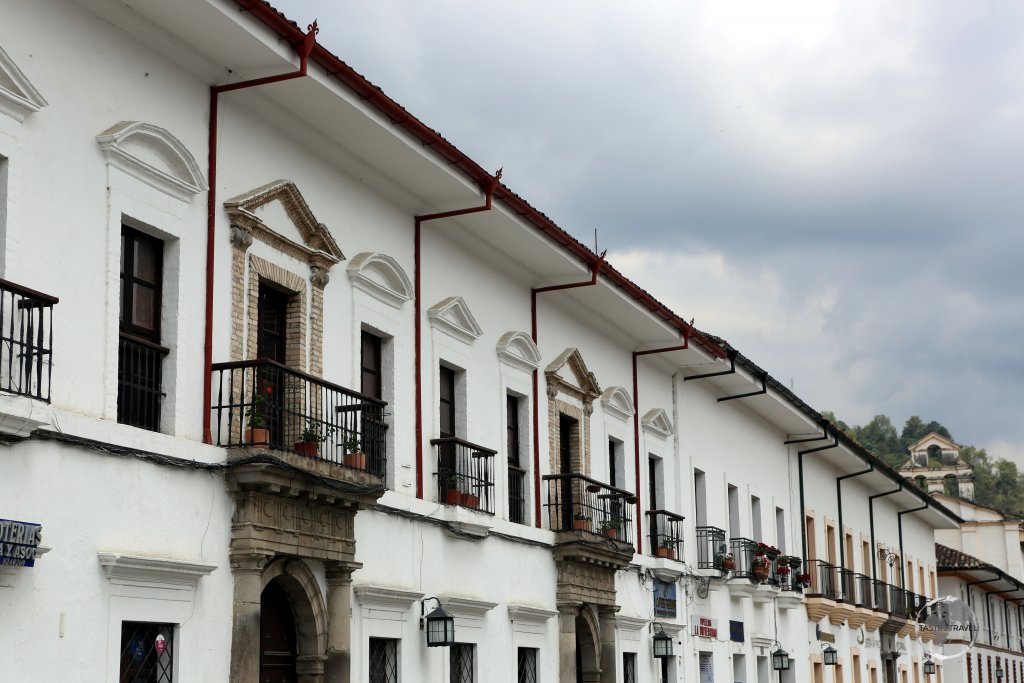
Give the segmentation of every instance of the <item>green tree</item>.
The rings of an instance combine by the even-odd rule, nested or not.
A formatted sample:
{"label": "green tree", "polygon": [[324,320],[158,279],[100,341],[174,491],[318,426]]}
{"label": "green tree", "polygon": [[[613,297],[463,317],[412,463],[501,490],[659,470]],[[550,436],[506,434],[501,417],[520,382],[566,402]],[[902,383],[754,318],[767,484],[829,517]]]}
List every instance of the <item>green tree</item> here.
{"label": "green tree", "polygon": [[906,459],[899,435],[890,418],[880,414],[863,426],[854,428],[858,442],[889,465],[895,467],[903,465]]}

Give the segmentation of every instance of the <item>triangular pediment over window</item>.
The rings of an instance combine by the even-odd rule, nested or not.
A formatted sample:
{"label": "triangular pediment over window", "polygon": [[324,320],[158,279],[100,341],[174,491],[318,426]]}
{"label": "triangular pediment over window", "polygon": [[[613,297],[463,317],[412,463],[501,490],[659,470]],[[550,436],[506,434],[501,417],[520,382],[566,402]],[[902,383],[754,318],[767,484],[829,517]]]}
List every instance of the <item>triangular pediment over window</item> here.
{"label": "triangular pediment over window", "polygon": [[295,184],[285,180],[278,180],[226,201],[224,206],[229,215],[233,229],[245,232],[279,250],[325,271],[345,258],[327,227],[318,221]]}
{"label": "triangular pediment over window", "polygon": [[658,408],[651,410],[644,415],[642,419],[642,424],[645,430],[658,436],[666,438],[674,434],[674,428],[671,420],[665,410]]}
{"label": "triangular pediment over window", "polygon": [[4,50],[0,46],[0,111],[21,122],[30,114],[46,106],[47,102]]}
{"label": "triangular pediment over window", "polygon": [[466,343],[470,343],[481,336],[482,330],[463,299],[457,296],[446,298],[428,309],[427,314],[433,326]]}
{"label": "triangular pediment over window", "polygon": [[549,393],[565,390],[588,403],[601,396],[602,392],[594,374],[590,372],[577,348],[571,347],[565,350],[550,364],[545,369],[545,373],[549,387]]}

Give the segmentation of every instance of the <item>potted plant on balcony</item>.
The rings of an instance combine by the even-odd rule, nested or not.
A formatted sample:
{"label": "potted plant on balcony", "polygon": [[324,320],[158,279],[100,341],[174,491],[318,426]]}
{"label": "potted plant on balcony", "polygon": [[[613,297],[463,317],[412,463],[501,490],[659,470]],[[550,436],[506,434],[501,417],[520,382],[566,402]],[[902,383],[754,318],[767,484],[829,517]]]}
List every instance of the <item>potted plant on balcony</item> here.
{"label": "potted plant on balcony", "polygon": [[451,505],[458,505],[462,504],[462,492],[460,488],[461,480],[459,476],[450,473],[445,479],[445,503]]}
{"label": "potted plant on balcony", "polygon": [[602,521],[600,525],[600,531],[605,536],[612,539],[616,539],[619,531],[622,525],[622,519],[616,516],[612,516]]}
{"label": "potted plant on balcony", "polygon": [[804,589],[810,586],[811,575],[807,573],[803,573],[796,576],[795,584],[794,584],[796,588]]}
{"label": "potted plant on balcony", "polygon": [[366,469],[367,458],[365,452],[363,452],[361,442],[358,435],[352,433],[342,444],[345,452],[343,458],[343,462],[345,466],[362,470]]}
{"label": "potted plant on balcony", "polygon": [[664,538],[659,541],[659,544],[655,550],[655,556],[675,560],[676,554],[674,544],[670,538]]}
{"label": "potted plant on balcony", "polygon": [[251,404],[245,409],[245,416],[248,427],[245,443],[255,448],[269,448],[269,431],[264,413],[263,405],[267,400],[272,391],[272,387],[267,387],[264,393],[255,395]]}
{"label": "potted plant on balcony", "polygon": [[461,495],[461,504],[466,507],[475,509],[479,507],[480,499],[479,495],[472,490],[472,484],[464,480],[462,485],[464,490]]}
{"label": "potted plant on balcony", "polygon": [[735,570],[735,561],[733,553],[725,552],[719,552],[716,556],[717,565],[721,570],[729,572]]}
{"label": "potted plant on balcony", "polygon": [[759,547],[751,561],[751,576],[758,581],[762,581],[768,578],[769,573],[770,561],[767,554],[763,552]]}
{"label": "potted plant on balcony", "polygon": [[578,530],[590,530],[591,522],[591,517],[588,516],[580,512],[578,512],[573,515],[573,529]]}
{"label": "potted plant on balcony", "polygon": [[324,441],[333,434],[334,427],[330,425],[322,425],[311,418],[308,418],[305,426],[299,437],[298,441],[294,444],[294,448],[297,453],[311,457],[316,457],[318,454],[318,444]]}

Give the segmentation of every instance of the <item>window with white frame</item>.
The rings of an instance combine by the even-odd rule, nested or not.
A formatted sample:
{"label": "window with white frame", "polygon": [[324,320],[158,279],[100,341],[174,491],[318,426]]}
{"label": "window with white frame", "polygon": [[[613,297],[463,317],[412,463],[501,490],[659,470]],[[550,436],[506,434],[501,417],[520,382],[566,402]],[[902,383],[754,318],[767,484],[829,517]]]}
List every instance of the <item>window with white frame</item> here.
{"label": "window with white frame", "polygon": [[390,638],[382,638],[370,637],[369,642],[368,662],[369,668],[369,683],[398,683],[398,639]]}
{"label": "window with white frame", "polygon": [[518,649],[518,668],[517,666],[518,675],[517,679],[518,683],[537,683],[538,677],[537,668],[538,652],[538,648],[520,647]]}
{"label": "window with white frame", "polygon": [[474,670],[475,644],[469,644],[461,643],[452,645],[449,649],[450,661],[450,683],[474,683],[475,679]]}

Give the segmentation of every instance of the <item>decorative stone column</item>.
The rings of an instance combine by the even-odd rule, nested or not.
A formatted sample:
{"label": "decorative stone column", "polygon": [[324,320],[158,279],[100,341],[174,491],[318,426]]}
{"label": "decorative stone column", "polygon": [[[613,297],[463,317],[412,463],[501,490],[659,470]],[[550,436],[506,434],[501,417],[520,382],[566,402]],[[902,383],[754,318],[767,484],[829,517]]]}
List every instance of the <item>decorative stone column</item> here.
{"label": "decorative stone column", "polygon": [[616,673],[617,669],[616,650],[617,633],[615,616],[621,607],[605,605],[598,607],[601,645],[601,675],[599,680],[603,683],[616,683]]}
{"label": "decorative stone column", "polygon": [[559,683],[577,683],[576,666],[576,619],[581,603],[567,603],[558,605],[559,617]]}
{"label": "decorative stone column", "polygon": [[265,556],[257,554],[231,555],[231,564],[234,581],[232,642],[231,653],[231,683],[259,683],[260,660],[261,600],[261,577],[263,569],[269,559]]}
{"label": "decorative stone column", "polygon": [[328,628],[326,672],[329,683],[351,683],[351,633],[352,573],[363,565],[353,562],[329,562],[326,567]]}

